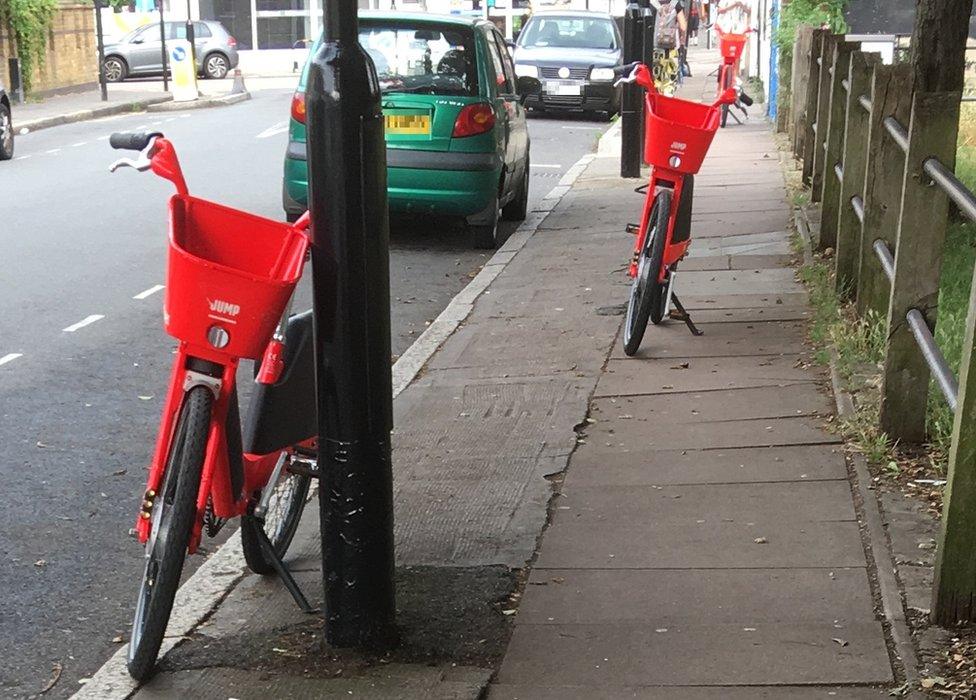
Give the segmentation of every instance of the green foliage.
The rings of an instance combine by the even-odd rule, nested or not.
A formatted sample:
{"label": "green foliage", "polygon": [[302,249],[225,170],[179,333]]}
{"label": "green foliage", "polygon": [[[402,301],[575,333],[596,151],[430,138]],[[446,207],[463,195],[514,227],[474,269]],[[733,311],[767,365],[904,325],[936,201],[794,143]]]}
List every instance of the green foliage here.
{"label": "green foliage", "polygon": [[0,21],[12,28],[17,48],[17,55],[20,59],[25,90],[30,91],[34,73],[44,62],[48,36],[58,7],[58,0],[0,0]]}
{"label": "green foliage", "polygon": [[835,33],[844,33],[847,29],[847,24],[842,13],[848,0],[791,0],[781,11],[779,22],[775,37],[776,43],[781,53],[780,63],[790,60],[798,27],[804,24],[816,26],[825,26]]}

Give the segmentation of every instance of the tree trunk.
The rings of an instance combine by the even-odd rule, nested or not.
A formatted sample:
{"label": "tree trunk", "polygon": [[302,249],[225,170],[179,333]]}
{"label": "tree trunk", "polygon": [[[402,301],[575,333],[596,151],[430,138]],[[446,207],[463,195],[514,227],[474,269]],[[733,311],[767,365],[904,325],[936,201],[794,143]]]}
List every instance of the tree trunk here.
{"label": "tree trunk", "polygon": [[965,51],[973,0],[916,0],[916,12],[914,29],[911,42],[911,60],[914,77],[914,91],[919,92],[962,92],[964,81]]}

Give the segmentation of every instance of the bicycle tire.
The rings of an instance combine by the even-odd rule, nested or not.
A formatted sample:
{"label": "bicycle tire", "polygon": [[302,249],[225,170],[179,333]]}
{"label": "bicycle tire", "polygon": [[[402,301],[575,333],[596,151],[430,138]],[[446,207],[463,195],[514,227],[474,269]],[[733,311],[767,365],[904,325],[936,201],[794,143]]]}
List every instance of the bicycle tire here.
{"label": "bicycle tire", "polygon": [[624,352],[629,356],[633,356],[638,351],[653,310],[660,309],[663,304],[662,297],[666,290],[666,285],[657,281],[659,272],[663,263],[668,223],[670,216],[672,195],[670,190],[664,189],[656,195],[648,220],[648,226],[653,226],[647,232],[645,243],[638,260],[638,272],[633,281],[624,326]]}
{"label": "bicycle tire", "polygon": [[255,573],[262,575],[270,575],[276,572],[261,546],[258,534],[258,528],[264,529],[278,557],[284,557],[293,539],[305,508],[311,481],[311,477],[307,475],[287,472],[287,465],[273,486],[276,490],[288,488],[286,498],[277,497],[269,503],[268,514],[277,514],[277,517],[257,517],[251,513],[242,517],[241,528],[241,545],[247,565]]}
{"label": "bicycle tire", "polygon": [[153,505],[153,531],[146,547],[146,564],[139,592],[127,656],[128,671],[134,679],[141,681],[151,676],[163,640],[182,573],[187,549],[197,516],[196,506],[212,417],[213,395],[208,387],[196,386],[185,394],[170,447],[163,483]]}

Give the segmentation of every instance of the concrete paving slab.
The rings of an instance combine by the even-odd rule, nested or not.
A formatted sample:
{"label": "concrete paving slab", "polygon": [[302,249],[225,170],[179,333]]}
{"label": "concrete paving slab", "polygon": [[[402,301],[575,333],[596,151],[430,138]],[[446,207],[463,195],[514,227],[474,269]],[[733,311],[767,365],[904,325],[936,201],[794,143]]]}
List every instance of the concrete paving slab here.
{"label": "concrete paving slab", "polygon": [[680,271],[711,270],[756,269],[788,267],[795,256],[787,254],[781,255],[742,255],[733,257],[728,255],[719,255],[708,257],[690,257],[681,262]]}
{"label": "concrete paving slab", "polygon": [[763,192],[746,199],[731,197],[719,197],[712,194],[707,198],[696,198],[694,205],[694,212],[696,216],[709,213],[723,213],[744,215],[749,212],[764,211],[780,207],[786,206],[785,192],[781,194]]}
{"label": "concrete paving slab", "polygon": [[[706,323],[749,323],[765,321],[799,321],[808,320],[813,316],[809,307],[776,305],[771,307],[757,307],[737,309],[714,309],[710,308],[696,309],[692,317],[697,324]],[[671,319],[666,319],[665,324],[679,324],[682,322]]]}
{"label": "concrete paving slab", "polygon": [[611,359],[598,381],[594,398],[656,394],[667,394],[681,392],[788,385],[814,382],[821,378],[816,372],[798,362],[795,356],[741,356],[728,358],[662,358],[637,361],[630,359]]}
{"label": "concrete paving slab", "polygon": [[[540,678],[553,678],[569,685],[604,687],[608,685],[769,685],[847,683],[881,683],[893,680],[879,622],[860,622],[839,630],[830,625],[759,625],[745,630],[742,625],[716,625],[705,627],[668,627],[663,633],[648,625],[518,625],[509,650],[496,679],[500,683],[532,682]],[[836,643],[833,639],[842,639],[846,644]]]}
{"label": "concrete paving slab", "polygon": [[790,234],[784,231],[774,231],[762,233],[746,234],[735,236],[693,239],[689,251],[689,258],[696,257],[710,257],[718,255],[791,255],[793,251],[790,241]]}
{"label": "concrete paving slab", "polygon": [[[805,342],[805,324],[798,322],[757,322],[753,323],[703,323],[698,326],[704,332],[704,336],[692,336],[683,324],[665,324],[650,327],[645,336],[641,348],[634,357],[641,358],[674,357],[709,357],[794,354]],[[754,295],[705,297],[713,299],[714,308],[722,308],[735,303],[743,297],[753,297]],[[611,357],[615,359],[627,359],[619,342],[614,347]],[[789,296],[784,294],[776,298]],[[692,296],[697,300],[702,297]]]}
{"label": "concrete paving slab", "polygon": [[[808,522],[813,523],[856,520],[849,484],[845,481],[820,481],[723,484],[693,484],[658,486],[619,486],[587,487],[576,483],[575,475],[579,470],[574,468],[568,474],[551,518],[552,532],[572,522],[574,528],[627,522],[629,527],[659,528],[663,531],[736,523],[762,529],[798,526]],[[623,543],[614,537],[607,545],[618,546]]]}
{"label": "concrete paving slab", "polygon": [[834,407],[834,401],[810,381],[758,387],[672,393],[666,396],[656,395],[640,395],[612,398],[594,399],[591,403],[590,419],[596,422],[585,429],[587,435],[601,434],[612,425],[616,433],[631,434],[631,426],[636,417],[646,418],[647,422],[677,424],[801,416],[830,415]]}
{"label": "concrete paving slab", "polygon": [[262,698],[287,698],[297,700],[348,697],[365,698],[369,700],[392,700],[407,697],[436,698],[440,700],[475,700],[480,697],[492,673],[485,669],[465,669],[391,664],[374,668],[357,677],[355,673],[334,678],[320,678],[222,667],[202,669],[194,669],[159,675],[138,691],[134,697],[140,700],[168,699],[182,697],[197,700],[226,700],[231,697],[247,700]]}
{"label": "concrete paving slab", "polygon": [[606,447],[621,450],[699,450],[800,445],[837,444],[841,442],[837,436],[826,432],[824,419],[809,417],[744,420],[704,423],[685,423],[681,431],[676,431],[674,424],[653,422],[637,416],[630,427],[625,420],[618,423],[613,433],[604,432],[598,426],[589,432],[589,440]]}
{"label": "concrete paving slab", "polygon": [[841,446],[825,445],[728,449],[698,451],[627,449],[610,448],[595,440],[589,440],[573,453],[570,467],[575,487],[612,486],[665,486],[671,484],[696,484],[810,481],[835,479],[844,481],[849,475]]}
{"label": "concrete paving slab", "polygon": [[[859,529],[856,522],[810,522],[785,526],[779,523],[748,524],[753,521],[731,522],[682,523],[670,526],[652,521],[634,527],[623,521],[580,524],[568,520],[560,526],[548,529],[543,539],[543,546],[535,565],[540,568],[608,569],[744,568],[865,567],[865,562]],[[756,543],[756,538],[765,538],[767,543]]]}
{"label": "concrete paving slab", "polygon": [[680,270],[676,282],[676,294],[686,290],[693,291],[697,295],[711,294],[718,295],[800,293],[804,291],[803,284],[796,280],[794,270],[787,268],[769,268],[765,269],[697,271]]}
{"label": "concrete paving slab", "polygon": [[488,700],[774,700],[873,700],[890,697],[889,688],[879,688],[844,686],[785,686],[781,685],[768,687],[752,686],[747,687],[663,686],[629,686],[609,685],[601,687],[556,685],[552,687],[528,684],[493,684],[489,687]]}
{"label": "concrete paving slab", "polygon": [[[532,572],[518,612],[519,624],[648,624],[657,628],[708,623],[753,626],[778,622],[833,624],[845,625],[851,622],[873,622],[875,617],[866,568],[827,570],[829,569],[589,570],[535,568]],[[757,590],[763,590],[763,596],[754,595]]]}
{"label": "concrete paving slab", "polygon": [[720,297],[715,295],[698,294],[694,289],[684,291],[679,296],[687,310],[712,309],[739,309],[768,306],[800,306],[806,304],[809,298],[806,291],[786,294],[744,294]]}
{"label": "concrete paving slab", "polygon": [[770,211],[742,213],[700,214],[692,218],[692,238],[713,237],[717,236],[787,230],[790,224],[789,213],[781,207]]}

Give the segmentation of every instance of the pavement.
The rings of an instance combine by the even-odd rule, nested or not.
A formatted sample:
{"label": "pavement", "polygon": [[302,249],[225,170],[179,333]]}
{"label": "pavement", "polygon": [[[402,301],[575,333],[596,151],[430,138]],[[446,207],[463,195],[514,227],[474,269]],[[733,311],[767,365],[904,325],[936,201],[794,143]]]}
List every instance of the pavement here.
{"label": "pavement", "polygon": [[[305,697],[557,699],[568,698],[861,698],[886,696],[905,674],[881,606],[874,565],[887,566],[883,548],[862,525],[864,505],[854,498],[843,445],[830,427],[835,404],[803,341],[811,308],[791,265],[790,213],[778,153],[767,124],[758,119],[720,132],[695,186],[694,241],[675,288],[706,335],[695,338],[677,321],[650,328],[636,358],[624,357],[619,336],[629,284],[624,272],[633,244],[624,227],[641,210],[634,180],[620,180],[616,128],[533,209],[529,219],[437,320],[457,329],[433,344],[420,372],[405,378],[395,399],[394,470],[397,599],[401,646],[385,655],[325,648],[320,617],[300,614],[279,583],[245,572],[231,542],[181,590],[178,608],[198,610],[173,622],[158,676],[139,689],[125,679],[120,653],[85,685],[78,697]],[[308,507],[288,560],[307,596],[321,603],[317,508]],[[708,97],[714,88],[705,70],[717,57],[698,50],[684,95]]]}
{"label": "pavement", "polygon": [[[58,677],[44,698],[67,698],[111,656],[128,634],[142,551],[129,537],[158,420],[173,345],[160,324],[166,243],[166,203],[173,186],[155,177],[126,169],[110,175],[107,165],[119,156],[106,143],[112,131],[159,129],[174,141],[192,193],[268,217],[280,218],[282,166],[292,86],[249,81],[252,99],[226,108],[165,113],[127,113],[58,126],[17,137],[15,158],[0,166],[0,259],[17,262],[0,268],[0,479],[8,485],[0,496],[0,587],[4,592],[0,628],[4,651],[0,667],[0,698],[32,697]],[[450,220],[394,219],[391,233],[392,351],[416,363],[416,340],[430,328],[425,344],[445,327],[435,320],[457,294],[470,285],[492,254],[474,249],[463,227]],[[539,205],[609,124],[581,119],[533,117],[529,123],[533,152],[530,205]],[[306,279],[300,286],[296,309],[309,308],[310,290]],[[231,532],[230,527],[205,546],[211,554]],[[196,555],[187,563],[192,571],[210,560]],[[517,225],[505,221],[503,231],[512,233]]]}

